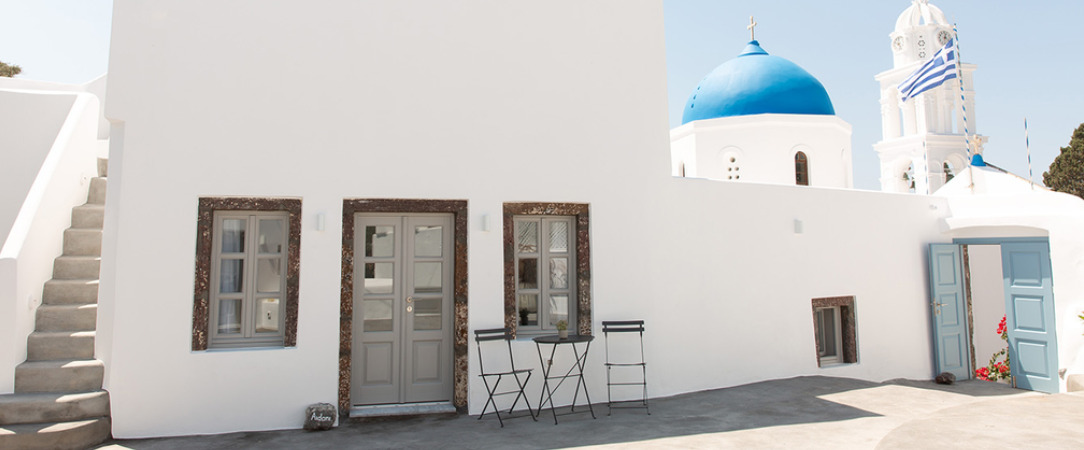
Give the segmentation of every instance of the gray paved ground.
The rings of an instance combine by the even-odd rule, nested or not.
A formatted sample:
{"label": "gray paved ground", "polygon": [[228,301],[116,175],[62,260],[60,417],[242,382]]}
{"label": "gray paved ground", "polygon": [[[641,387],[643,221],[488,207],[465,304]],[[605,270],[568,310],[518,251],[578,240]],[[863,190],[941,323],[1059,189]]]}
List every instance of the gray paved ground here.
{"label": "gray paved ground", "polygon": [[430,417],[347,423],[328,432],[283,431],[242,433],[158,439],[111,441],[100,448],[114,449],[215,449],[428,448],[517,449],[582,447],[693,448],[829,448],[833,449],[968,448],[983,446],[1010,448],[1084,448],[1084,394],[1049,395],[1013,389],[1005,385],[971,380],[945,387],[926,381],[899,380],[882,383],[827,377],[800,377],[652,400],[650,417],[641,410],[616,410],[608,418],[605,405],[595,405],[596,420],[587,415],[564,416],[556,427],[551,416],[542,415],[537,423],[528,418],[510,420],[502,430],[491,415],[480,421],[468,416]]}

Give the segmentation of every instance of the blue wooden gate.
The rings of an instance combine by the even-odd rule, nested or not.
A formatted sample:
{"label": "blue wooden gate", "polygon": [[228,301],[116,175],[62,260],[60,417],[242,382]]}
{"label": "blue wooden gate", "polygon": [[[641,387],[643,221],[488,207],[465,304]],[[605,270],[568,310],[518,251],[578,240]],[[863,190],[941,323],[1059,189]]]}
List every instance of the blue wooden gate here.
{"label": "blue wooden gate", "polygon": [[937,373],[948,372],[953,373],[960,381],[971,378],[969,334],[967,318],[967,309],[964,293],[965,284],[962,271],[961,246],[953,244],[930,244],[930,259],[931,311],[934,333],[934,343]]}
{"label": "blue wooden gate", "polygon": [[1011,369],[1018,387],[1055,394],[1060,390],[1057,369],[1058,363],[1050,257],[1048,242],[1014,242],[1001,244],[1002,260]]}

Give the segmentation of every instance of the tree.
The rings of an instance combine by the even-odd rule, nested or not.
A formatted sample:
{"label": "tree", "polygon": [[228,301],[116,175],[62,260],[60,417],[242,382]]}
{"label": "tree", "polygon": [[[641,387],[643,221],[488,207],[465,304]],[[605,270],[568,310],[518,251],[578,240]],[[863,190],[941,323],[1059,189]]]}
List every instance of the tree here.
{"label": "tree", "polygon": [[7,64],[1,61],[0,62],[0,76],[5,77],[13,77],[21,72],[21,67],[14,65]]}
{"label": "tree", "polygon": [[1043,181],[1045,185],[1056,191],[1075,195],[1084,199],[1084,122],[1073,131],[1069,146],[1061,148],[1061,152],[1053,161],[1048,171],[1043,173]]}

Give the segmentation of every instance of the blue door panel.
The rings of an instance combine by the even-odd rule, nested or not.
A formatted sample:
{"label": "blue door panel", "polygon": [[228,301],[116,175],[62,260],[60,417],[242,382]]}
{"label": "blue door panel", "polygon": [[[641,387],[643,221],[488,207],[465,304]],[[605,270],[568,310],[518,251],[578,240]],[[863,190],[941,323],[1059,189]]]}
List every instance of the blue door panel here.
{"label": "blue door panel", "polygon": [[1018,387],[1052,393],[1059,391],[1057,347],[1054,313],[1054,303],[1048,242],[1015,242],[1001,244],[1002,257],[1011,369]]}
{"label": "blue door panel", "polygon": [[966,303],[964,299],[964,285],[962,273],[962,254],[960,245],[950,244],[930,244],[930,255],[931,316],[933,324],[936,373],[951,372],[960,380],[971,378],[971,374]]}

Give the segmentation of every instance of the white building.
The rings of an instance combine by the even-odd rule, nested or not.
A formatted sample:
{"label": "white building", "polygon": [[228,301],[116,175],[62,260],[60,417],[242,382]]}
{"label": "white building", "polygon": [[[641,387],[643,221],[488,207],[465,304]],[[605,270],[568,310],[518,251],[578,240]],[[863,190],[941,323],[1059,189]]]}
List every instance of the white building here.
{"label": "white building", "polygon": [[[1030,296],[1023,327],[1033,332],[1035,313],[1047,330],[1042,339],[1013,330],[1010,344],[1027,343],[1024,365],[1043,355],[1053,363],[1027,367],[1039,390],[1060,391],[1084,371],[1078,311],[1084,309],[1080,227],[1084,201],[1024,186],[1010,195],[971,187],[928,196],[850,190],[850,125],[831,114],[776,110],[692,120],[667,134],[663,32],[659,1],[444,2],[428,0],[371,3],[309,2],[302,10],[291,4],[256,2],[209,2],[116,0],[105,114],[110,123],[108,187],[93,357],[100,360],[111,406],[112,434],[120,438],[300,428],[307,404],[335,403],[345,417],[378,404],[407,409],[423,401],[477,414],[486,400],[470,331],[506,326],[518,331],[513,347],[521,364],[538,361],[532,337],[553,332],[553,322],[567,318],[579,334],[597,334],[602,320],[645,319],[650,396],[662,396],[800,375],[927,379],[945,369],[967,378],[974,366],[968,332],[949,328],[944,285],[931,303],[928,260],[949,274],[962,258],[929,251],[929,244],[995,244],[1012,262],[1016,243],[1049,249],[1035,259],[1041,289],[1057,278],[1053,291]],[[2,345],[8,374],[22,361],[34,318],[21,312]],[[605,390],[602,351],[588,357],[586,380],[597,401]],[[739,149],[741,180],[722,181],[729,148]],[[807,155],[809,186],[796,186],[796,152]],[[28,309],[21,290],[0,303],[7,310]],[[955,316],[965,324],[968,307],[960,290]],[[306,70],[280,71],[284,61],[300,61]],[[528,393],[538,399],[542,383],[532,381]],[[20,289],[45,281],[17,279]],[[18,391],[8,377],[0,392]],[[1017,302],[1013,285],[1002,294]]]}

